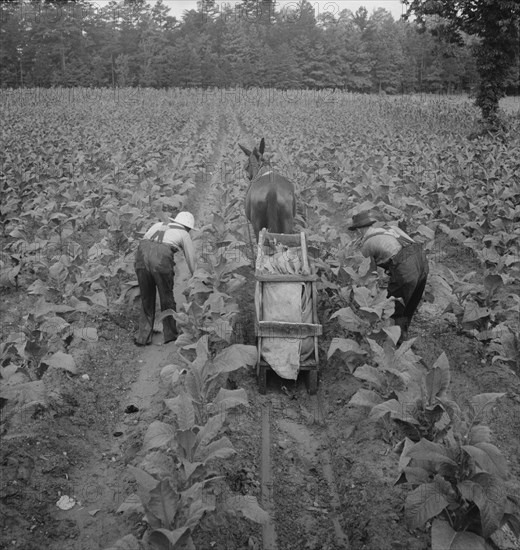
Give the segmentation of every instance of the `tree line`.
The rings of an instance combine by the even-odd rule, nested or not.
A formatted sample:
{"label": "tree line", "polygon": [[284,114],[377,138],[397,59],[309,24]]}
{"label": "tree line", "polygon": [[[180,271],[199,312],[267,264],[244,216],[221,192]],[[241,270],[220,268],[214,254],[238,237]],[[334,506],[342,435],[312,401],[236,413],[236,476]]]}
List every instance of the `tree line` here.
{"label": "tree line", "polygon": [[[315,13],[313,5],[306,0],[302,0],[285,9],[278,9],[274,0],[244,0],[236,6],[216,4],[214,0],[200,0],[197,10],[185,11],[180,20],[172,16],[163,0],[150,5],[143,0],[111,2],[101,7],[83,0],[56,2],[27,1],[3,2],[1,6],[0,83],[3,88],[66,86],[122,86],[165,87],[188,86],[307,88],[339,88],[357,92],[407,93],[412,92],[470,92],[477,84],[479,78],[473,52],[478,40],[467,34],[462,41],[454,42],[434,31],[439,19],[431,15],[426,23],[434,32],[424,32],[415,22],[396,20],[383,8],[370,14],[365,10]],[[512,70],[506,85],[513,89],[519,85],[517,74]]]}

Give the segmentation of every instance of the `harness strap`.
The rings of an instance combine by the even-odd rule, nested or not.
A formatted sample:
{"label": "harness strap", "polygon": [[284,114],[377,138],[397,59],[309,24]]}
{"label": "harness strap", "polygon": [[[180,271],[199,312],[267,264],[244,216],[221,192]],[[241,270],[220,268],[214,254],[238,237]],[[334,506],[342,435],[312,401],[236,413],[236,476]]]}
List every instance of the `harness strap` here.
{"label": "harness strap", "polygon": [[273,172],[271,169],[270,171],[262,173],[262,174],[256,176],[255,179],[257,179],[264,176],[272,174]]}
{"label": "harness strap", "polygon": [[405,248],[413,244],[417,244],[416,243],[412,238],[408,239],[400,235],[396,237],[398,241],[404,249]]}
{"label": "harness strap", "polygon": [[183,225],[177,222],[176,222],[173,221],[168,223],[168,227],[173,228],[177,228],[186,231],[186,227]]}
{"label": "harness strap", "polygon": [[266,167],[270,167],[270,164],[266,163],[262,163],[259,167],[256,175],[252,178],[251,182],[255,181],[261,177],[267,175],[271,174],[273,171],[272,169],[265,172],[261,173],[262,168]]}
{"label": "harness strap", "polygon": [[400,235],[395,235],[392,233],[388,231],[383,231],[370,235],[365,238],[364,243],[365,242],[371,238],[374,237],[383,235],[387,235],[392,237],[396,239],[403,248],[413,244],[416,244],[414,240],[410,238],[411,239],[408,239]]}
{"label": "harness strap", "polygon": [[[150,238],[151,241],[161,244],[163,244],[164,235],[167,231],[164,229],[158,229]],[[174,252],[179,252],[179,249],[180,250],[178,246],[174,244],[170,244],[168,245],[173,251]],[[182,226],[183,228],[184,230],[184,226]]]}
{"label": "harness strap", "polygon": [[166,230],[157,230],[150,238],[151,241],[154,241],[159,243],[162,244],[163,242],[165,231]]}
{"label": "harness strap", "polygon": [[366,238],[364,242],[375,236],[387,235],[393,237],[398,241],[401,246],[401,250],[387,260],[386,262],[377,265],[382,268],[388,272],[394,258],[405,248],[412,245],[417,244],[412,238],[408,239],[400,235],[395,235],[389,231],[383,230],[383,231],[370,235]]}

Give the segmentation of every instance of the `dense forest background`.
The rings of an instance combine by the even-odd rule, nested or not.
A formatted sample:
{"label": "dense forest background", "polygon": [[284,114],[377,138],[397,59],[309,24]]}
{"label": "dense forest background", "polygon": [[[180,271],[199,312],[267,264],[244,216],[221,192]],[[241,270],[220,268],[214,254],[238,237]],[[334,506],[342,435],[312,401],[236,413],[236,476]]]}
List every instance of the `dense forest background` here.
{"label": "dense forest background", "polygon": [[[212,0],[200,0],[197,10],[186,11],[180,20],[171,16],[167,5],[159,0],[153,6],[142,0],[111,2],[102,7],[81,0],[56,2],[28,1],[3,2],[0,6],[0,85],[5,88],[66,86],[124,86],[167,87],[190,86],[305,88],[341,88],[349,91],[398,93],[421,92],[471,92],[479,82],[473,52],[477,39],[466,35],[462,44],[450,42],[442,33],[442,22],[435,18],[428,21],[429,32],[421,32],[415,22],[396,20],[383,8],[370,14],[362,7],[354,13],[346,9],[335,14],[327,11],[317,14],[309,1],[302,0],[288,9],[279,10],[273,0],[244,0],[235,7],[220,7]],[[509,93],[518,93],[520,71],[512,69],[507,85]]]}

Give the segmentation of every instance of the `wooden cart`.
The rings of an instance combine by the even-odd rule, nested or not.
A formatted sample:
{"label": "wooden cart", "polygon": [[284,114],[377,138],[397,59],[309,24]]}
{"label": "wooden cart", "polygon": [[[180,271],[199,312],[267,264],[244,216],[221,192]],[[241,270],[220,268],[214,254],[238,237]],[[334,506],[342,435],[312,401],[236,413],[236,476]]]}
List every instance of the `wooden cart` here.
{"label": "wooden cart", "polygon": [[[276,242],[286,246],[300,248],[303,271],[309,275],[297,274],[274,274],[261,272],[256,268],[255,277],[260,287],[259,297],[260,301],[255,328],[256,332],[258,354],[256,368],[260,394],[265,394],[267,372],[271,367],[262,356],[262,340],[267,337],[274,338],[305,339],[311,336],[314,340],[314,349],[308,359],[300,360],[299,371],[305,371],[307,378],[307,385],[310,394],[315,394],[317,390],[319,362],[318,347],[318,338],[322,333],[322,325],[318,323],[317,310],[316,274],[313,262],[309,260],[305,233],[295,234],[281,234],[269,233],[264,228],[259,235],[257,263],[265,247],[271,247]],[[283,283],[291,283],[290,282],[309,283],[311,292],[312,308],[312,323],[294,323],[288,322],[266,321],[261,318],[263,309],[262,304],[264,288],[264,284]]]}

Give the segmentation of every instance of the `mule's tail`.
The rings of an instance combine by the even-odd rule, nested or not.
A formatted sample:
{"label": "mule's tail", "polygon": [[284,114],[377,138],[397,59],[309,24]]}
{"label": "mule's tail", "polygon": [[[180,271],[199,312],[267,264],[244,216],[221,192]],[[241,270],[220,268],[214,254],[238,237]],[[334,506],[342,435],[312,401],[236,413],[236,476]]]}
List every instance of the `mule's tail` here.
{"label": "mule's tail", "polygon": [[281,231],[279,220],[278,204],[276,187],[274,186],[270,188],[267,197],[267,212],[268,232],[275,233],[280,233]]}

